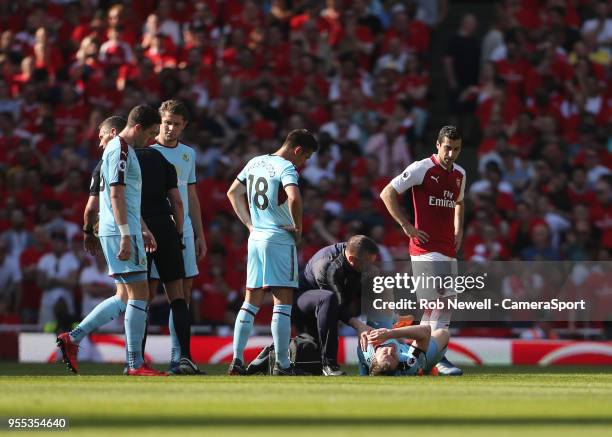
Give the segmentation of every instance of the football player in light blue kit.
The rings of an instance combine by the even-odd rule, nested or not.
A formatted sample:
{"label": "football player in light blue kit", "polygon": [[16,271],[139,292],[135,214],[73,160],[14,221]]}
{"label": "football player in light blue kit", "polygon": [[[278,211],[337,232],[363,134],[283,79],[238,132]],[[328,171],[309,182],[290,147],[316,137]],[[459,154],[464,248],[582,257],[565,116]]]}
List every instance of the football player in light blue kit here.
{"label": "football player in light blue kit", "polygon": [[[178,188],[184,207],[184,222],[182,239],[184,246],[183,252],[185,275],[182,286],[182,291],[185,301],[189,306],[193,279],[199,273],[197,264],[205,257],[207,248],[204,234],[199,200],[196,188],[195,151],[190,147],[180,142],[179,139],[188,122],[189,113],[185,104],[178,100],[169,100],[162,103],[159,109],[161,120],[160,132],[156,138],[157,143],[150,146],[160,152],[175,167],[178,181]],[[174,325],[174,315],[171,309],[169,317],[169,329],[171,337],[171,349],[170,372],[174,374],[181,374],[179,363],[181,357],[180,344]],[[157,268],[153,262],[150,277],[151,296],[157,289],[159,278]]]}
{"label": "football player in light blue kit", "polygon": [[289,361],[289,349],[293,289],[298,287],[297,244],[301,238],[302,226],[302,201],[299,189],[296,166],[302,166],[319,147],[312,133],[302,129],[290,131],[282,146],[275,153],[256,157],[250,160],[234,181],[227,194],[238,217],[249,230],[246,296],[235,322],[233,346],[233,359],[227,373],[231,375],[245,375],[243,352],[266,289],[272,290],[274,305],[271,326],[276,357],[273,375],[295,375],[300,373]]}
{"label": "football player in light blue kit", "polygon": [[[447,329],[437,329],[432,333],[430,325],[416,325],[390,329],[385,328],[375,329],[369,332],[365,332],[360,335],[360,347],[358,351],[358,356],[360,364],[367,372],[362,373],[374,376],[382,375],[397,376],[410,376],[428,374],[443,356],[446,352],[449,339],[449,333]],[[404,340],[412,340],[412,344],[406,344]]]}
{"label": "football player in light blue kit", "polygon": [[160,121],[159,115],[155,109],[145,105],[139,105],[130,111],[126,126],[119,135],[111,140],[106,147],[102,158],[100,196],[99,228],[98,233],[100,241],[109,269],[109,274],[114,277],[118,287],[126,289],[128,299],[125,317],[125,327],[129,366],[128,375],[141,376],[156,376],[167,375],[148,367],[142,357],[142,341],[144,334],[148,301],[147,266],[144,237],[148,239],[147,244],[154,247],[154,238],[146,233],[142,233],[140,212],[142,181],[139,163],[132,146],[144,146],[154,137],[158,130]]}

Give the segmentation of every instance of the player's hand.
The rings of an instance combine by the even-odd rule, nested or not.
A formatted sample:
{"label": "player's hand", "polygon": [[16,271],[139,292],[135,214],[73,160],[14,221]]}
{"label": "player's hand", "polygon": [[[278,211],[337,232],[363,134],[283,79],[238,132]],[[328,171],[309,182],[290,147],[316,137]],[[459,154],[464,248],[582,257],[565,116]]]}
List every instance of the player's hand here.
{"label": "player's hand", "polygon": [[120,248],[119,252],[117,255],[117,259],[124,261],[128,260],[130,258],[132,249],[131,246],[131,237],[128,235],[121,237]]}
{"label": "player's hand", "polygon": [[405,234],[411,238],[415,238],[419,240],[422,244],[427,243],[429,239],[429,234],[424,231],[420,230],[419,230],[412,225],[410,224],[405,224],[407,225],[402,225],[402,228]]}
{"label": "player's hand", "polygon": [[369,343],[375,346],[391,338],[390,336],[391,330],[384,328],[379,328],[381,329],[376,329],[369,332],[367,337]]}
{"label": "player's hand", "polygon": [[365,352],[367,351],[368,343],[368,332],[366,331],[364,331],[359,334],[359,341],[360,347],[363,352]]}
{"label": "player's hand", "polygon": [[97,237],[95,235],[91,234],[85,234],[84,237],[84,243],[83,243],[85,251],[95,256],[99,249],[99,241]]}
{"label": "player's hand", "polygon": [[463,236],[463,231],[462,231],[455,233],[455,240],[454,244],[455,246],[455,250],[458,252],[460,250],[462,242]]}
{"label": "player's hand", "polygon": [[301,242],[302,230],[297,228],[294,226],[292,226],[283,225],[279,227],[290,233],[293,237],[295,241],[296,245],[297,245]]}
{"label": "player's hand", "polygon": [[151,253],[156,251],[157,249],[157,244],[155,238],[151,232],[147,229],[142,231],[142,234],[145,250],[147,253]]}
{"label": "player's hand", "polygon": [[202,235],[201,237],[196,237],[195,240],[195,249],[197,260],[198,262],[202,260],[205,256],[207,252],[207,247],[205,239]]}

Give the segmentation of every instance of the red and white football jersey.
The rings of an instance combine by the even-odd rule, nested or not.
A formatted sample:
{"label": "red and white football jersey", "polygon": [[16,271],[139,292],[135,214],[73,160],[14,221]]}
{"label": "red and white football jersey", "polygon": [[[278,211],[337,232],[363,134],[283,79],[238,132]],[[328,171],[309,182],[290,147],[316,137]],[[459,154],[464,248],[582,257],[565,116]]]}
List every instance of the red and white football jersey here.
{"label": "red and white football jersey", "polygon": [[415,213],[415,227],[429,234],[429,240],[425,243],[420,243],[417,238],[411,238],[410,245],[410,255],[420,255],[434,251],[453,258],[457,257],[454,245],[454,218],[456,202],[462,201],[464,196],[466,177],[465,170],[455,163],[450,171],[441,166],[435,154],[430,157],[410,164],[403,173],[397,176],[391,181],[391,185],[398,193],[402,193],[411,188]]}

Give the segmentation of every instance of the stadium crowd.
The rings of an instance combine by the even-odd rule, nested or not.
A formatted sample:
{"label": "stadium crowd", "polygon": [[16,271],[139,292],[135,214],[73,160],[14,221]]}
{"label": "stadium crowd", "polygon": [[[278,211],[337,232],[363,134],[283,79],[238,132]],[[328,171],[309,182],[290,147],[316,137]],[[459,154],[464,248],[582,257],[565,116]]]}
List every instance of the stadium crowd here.
{"label": "stadium crowd", "polygon": [[[421,147],[433,151],[433,135],[428,135],[431,71],[440,62],[448,85],[448,113],[480,142],[463,146],[476,151],[478,173],[468,173],[467,218],[462,259],[487,260],[609,260],[612,241],[612,89],[611,84],[612,20],[607,0],[506,0],[498,2],[493,22],[480,24],[473,15],[464,16],[456,33],[445,44],[444,59],[432,58],[431,44],[447,14],[447,1],[407,0],[346,0],[196,1],[142,0],[124,5],[92,0],[70,1],[0,2],[0,323],[30,323],[63,330],[111,292],[113,281],[106,276],[104,261],[84,254],[80,227],[91,173],[100,156],[97,125],[109,115],[125,115],[132,106],[177,98],[187,103],[193,116],[182,141],[197,148],[198,188],[209,249],[194,285],[193,323],[232,325],[243,297],[247,231],[233,215],[225,193],[240,168],[253,156],[276,148],[289,130],[305,127],[317,133],[322,150],[301,171],[305,210],[300,262],[305,263],[318,249],[362,232],[379,242],[383,262],[408,256],[408,240],[390,218],[378,196],[383,187],[413,161]],[[257,314],[261,323],[269,323],[271,305]],[[402,203],[410,210],[411,196],[403,196]]]}

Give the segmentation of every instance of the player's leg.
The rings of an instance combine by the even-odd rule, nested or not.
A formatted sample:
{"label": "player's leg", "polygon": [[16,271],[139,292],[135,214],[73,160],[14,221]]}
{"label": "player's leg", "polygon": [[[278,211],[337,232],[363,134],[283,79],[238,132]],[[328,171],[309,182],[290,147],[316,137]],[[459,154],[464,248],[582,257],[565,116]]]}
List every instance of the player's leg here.
{"label": "player's leg", "polygon": [[289,288],[273,288],[274,303],[271,328],[275,350],[276,364],[284,369],[290,367],[289,352],[289,347],[291,332],[291,313],[292,307],[293,289]]}
{"label": "player's leg", "polygon": [[[198,271],[195,250],[195,242],[193,237],[185,236],[183,240],[184,247],[182,251],[181,261],[183,265],[184,272],[182,278],[183,278],[181,287],[183,297],[186,303],[189,314],[189,307],[193,282],[193,278],[198,275]],[[174,309],[171,307],[169,314],[169,323],[168,323],[171,340],[171,368],[177,368],[181,357],[181,343],[177,332],[175,328],[175,324],[174,320],[175,316]],[[173,260],[178,260],[175,256]],[[190,314],[188,320],[191,320]]]}
{"label": "player's leg", "polygon": [[[145,329],[149,298],[149,288],[147,278],[147,262],[142,235],[132,235],[132,253],[129,259],[124,261],[112,258],[109,267],[114,274],[116,281],[124,285],[128,295],[128,299],[124,322],[128,355],[128,375],[141,376],[159,376],[167,374],[152,369],[144,362],[142,351],[142,345]],[[116,237],[117,249],[119,246],[121,237]]]}
{"label": "player's leg", "polygon": [[292,376],[301,374],[298,369],[291,365],[289,358],[289,347],[291,331],[291,318],[293,294],[298,285],[297,266],[297,251],[295,245],[280,244],[264,241],[261,245],[261,254],[263,261],[263,271],[262,278],[264,286],[269,286],[273,291],[274,303],[271,327],[275,350],[275,361],[273,375],[287,375]]}
{"label": "player's leg", "polygon": [[246,375],[246,369],[244,365],[244,350],[253,326],[254,320],[263,299],[263,279],[264,263],[262,242],[258,241],[253,241],[249,239],[248,243],[247,260],[247,274],[245,299],[237,315],[234,328],[233,345],[233,357],[227,373],[230,375]]}
{"label": "player's leg", "polygon": [[426,353],[426,364],[423,370],[425,374],[429,374],[432,370],[437,369],[437,365],[444,357],[447,351],[447,348],[450,337],[450,332],[446,329],[438,329],[433,331],[429,343]]}
{"label": "player's leg", "polygon": [[234,328],[233,345],[233,358],[228,370],[228,375],[246,375],[246,369],[244,366],[244,350],[253,327],[255,317],[260,307],[264,296],[264,292],[263,288],[251,289],[247,288],[244,301],[237,315]]}
{"label": "player's leg", "polygon": [[171,362],[171,373],[180,374],[204,374],[191,359],[190,342],[190,334],[191,326],[189,308],[183,294],[183,279],[177,279],[172,281],[164,282],[164,286],[171,308],[173,316],[172,321],[174,330],[179,343],[179,360],[173,368]]}
{"label": "player's leg", "polygon": [[[440,329],[448,331],[450,324],[453,310],[449,308],[447,303],[448,299],[453,298],[456,296],[455,290],[450,290],[450,296],[447,292],[447,297],[440,300],[444,303],[443,308],[433,310],[430,319],[430,325],[433,331],[440,330]],[[464,372],[448,360],[444,354],[437,360],[436,369],[440,375],[449,376],[461,376]],[[456,276],[458,273],[458,267],[456,259],[445,257],[445,260],[442,264],[444,273]]]}
{"label": "player's leg", "polygon": [[[60,334],[57,339],[57,344],[62,353],[64,361],[72,372],[78,373],[77,362],[77,355],[78,345],[82,340],[85,337],[109,322],[116,319],[126,311],[126,306],[128,298],[126,288],[116,284],[117,288],[115,295],[106,299],[96,306],[72,331]],[[103,236],[101,243],[105,257],[110,247],[103,245],[107,242]]]}
{"label": "player's leg", "polygon": [[[433,331],[440,329],[448,329],[453,311],[445,304],[449,298],[453,298],[456,294],[455,290],[449,289],[443,290],[439,290],[432,286],[422,286],[416,291],[418,299],[425,299],[431,301],[438,301],[444,304],[444,308],[424,311],[420,324],[429,324]],[[457,274],[457,260],[438,253],[433,252],[419,256],[413,256],[412,261],[413,275],[427,277],[443,277]],[[460,376],[463,372],[444,357],[440,361],[437,368],[440,375],[451,376]]]}
{"label": "player's leg", "polygon": [[[446,305],[444,309],[439,309],[433,310],[430,325],[433,331],[440,330],[444,330],[448,333],[452,312],[452,310],[448,309]],[[437,361],[436,367],[440,375],[449,376],[461,376],[464,372],[456,366],[443,354]]]}

